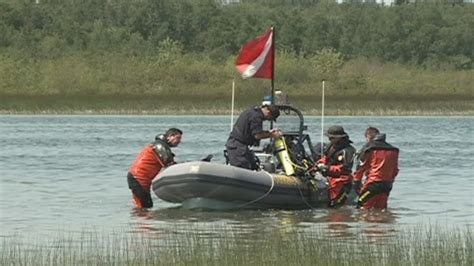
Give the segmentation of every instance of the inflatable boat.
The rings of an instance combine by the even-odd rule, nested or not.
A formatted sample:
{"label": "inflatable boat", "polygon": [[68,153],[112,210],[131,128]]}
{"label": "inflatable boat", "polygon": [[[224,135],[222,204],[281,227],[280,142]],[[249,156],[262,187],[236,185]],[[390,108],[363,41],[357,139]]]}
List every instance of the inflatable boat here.
{"label": "inflatable boat", "polygon": [[327,205],[327,184],[324,178],[315,178],[305,181],[297,177],[282,174],[270,173],[264,170],[254,171],[223,164],[197,161],[173,165],[161,172],[153,182],[152,187],[155,194],[161,199],[168,202],[179,203],[186,209],[212,209],[216,210],[229,209],[267,209],[271,208],[286,209],[294,209],[317,208]]}
{"label": "inflatable boat", "polygon": [[198,161],[173,165],[162,171],[152,182],[152,188],[155,194],[161,199],[168,202],[181,204],[183,208],[194,209],[212,209],[216,210],[231,209],[266,209],[270,208],[287,209],[300,209],[326,207],[328,202],[327,187],[327,179],[318,174],[310,173],[309,169],[319,157],[311,142],[309,135],[304,132],[308,129],[304,124],[303,116],[299,110],[289,105],[278,105],[282,115],[278,118],[278,128],[282,129],[283,137],[266,144],[260,149],[255,149],[256,157],[260,167],[256,171],[244,169],[225,164]]}

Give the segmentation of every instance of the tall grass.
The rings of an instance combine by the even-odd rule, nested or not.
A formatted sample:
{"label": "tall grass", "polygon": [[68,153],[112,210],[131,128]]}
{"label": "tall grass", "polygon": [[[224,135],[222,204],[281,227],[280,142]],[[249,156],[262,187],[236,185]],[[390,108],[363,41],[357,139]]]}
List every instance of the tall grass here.
{"label": "tall grass", "polygon": [[[231,97],[215,95],[211,96],[199,95],[186,96],[182,95],[97,95],[93,96],[81,95],[29,95],[25,96],[11,95],[2,95],[0,99],[0,114],[133,114],[144,115],[148,114],[159,115],[203,115],[230,114],[231,104]],[[326,96],[325,115],[474,115],[474,100],[468,97],[456,96],[410,96],[402,96],[382,97],[367,95],[337,97],[333,96]],[[290,102],[303,111],[304,115],[321,115],[321,98],[316,95],[303,95],[290,98]],[[249,95],[236,98],[235,107],[235,115],[250,106],[259,104],[261,98]]]}
{"label": "tall grass", "polygon": [[[75,53],[51,59],[18,59],[14,55],[0,54],[0,112],[5,113],[85,113],[143,113],[164,114],[169,113],[202,114],[229,113],[232,80],[235,79],[237,108],[245,108],[259,103],[263,96],[270,94],[270,81],[260,79],[242,80],[236,73],[233,56],[223,63],[219,63],[202,54],[169,54],[165,56],[127,56],[120,54],[99,54]],[[372,114],[406,115],[417,114],[474,114],[474,70],[436,70],[391,63],[381,63],[375,60],[356,58],[345,63],[332,80],[326,82],[327,114],[363,115]],[[315,72],[313,59],[300,57],[290,53],[281,53],[277,58],[275,80],[276,88],[285,91],[295,103],[312,114],[316,114],[320,108],[321,83]]]}
{"label": "tall grass", "polygon": [[353,239],[331,238],[323,228],[317,228],[304,232],[281,232],[277,230],[264,230],[257,234],[250,234],[245,237],[238,237],[238,232],[226,226],[216,226],[212,230],[225,232],[227,237],[219,238],[204,236],[194,233],[191,227],[184,235],[170,228],[176,234],[158,234],[152,237],[145,235],[131,235],[127,233],[104,235],[97,233],[84,233],[77,239],[70,237],[59,237],[48,242],[34,243],[32,239],[4,238],[1,243],[0,264],[5,265],[473,265],[473,244],[472,233],[469,228],[443,228],[439,226],[420,226],[398,232],[396,236],[388,239],[376,241],[362,234]]}

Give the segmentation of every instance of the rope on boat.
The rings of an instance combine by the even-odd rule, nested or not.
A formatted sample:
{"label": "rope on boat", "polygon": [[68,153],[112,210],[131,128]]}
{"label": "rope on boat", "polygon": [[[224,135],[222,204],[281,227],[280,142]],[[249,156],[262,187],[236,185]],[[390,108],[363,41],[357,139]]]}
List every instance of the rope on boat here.
{"label": "rope on boat", "polygon": [[[298,190],[302,200],[310,209],[314,209],[316,207],[314,207],[306,200],[300,187],[298,187]],[[297,180],[294,176],[290,176],[295,180],[296,183],[297,181]]]}
{"label": "rope on boat", "polygon": [[[269,189],[266,193],[259,197],[253,200],[240,205],[235,208],[241,208],[248,205],[256,202],[261,200],[270,194],[274,187],[275,183],[273,177],[270,173],[263,171],[264,172],[265,172],[270,179],[271,181],[271,185]],[[302,200],[310,209],[314,209],[315,207],[313,206],[306,200],[300,187],[298,187],[298,190]],[[292,176],[289,177],[292,177],[297,183],[297,181],[296,177]]]}
{"label": "rope on boat", "polygon": [[273,176],[269,173],[265,171],[261,171],[264,172],[269,176],[269,177],[271,181],[271,185],[269,189],[266,193],[259,197],[251,201],[245,203],[235,208],[241,208],[248,205],[256,202],[259,201],[264,198],[270,194],[274,187],[275,182],[274,181]]}

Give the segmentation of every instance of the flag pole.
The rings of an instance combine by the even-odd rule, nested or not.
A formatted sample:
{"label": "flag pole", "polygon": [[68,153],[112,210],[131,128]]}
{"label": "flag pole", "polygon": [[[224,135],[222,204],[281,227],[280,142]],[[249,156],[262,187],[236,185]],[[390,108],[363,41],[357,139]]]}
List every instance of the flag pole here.
{"label": "flag pole", "polygon": [[232,92],[231,109],[231,116],[230,131],[232,131],[233,125],[234,109],[234,102],[235,96],[234,98],[235,92],[235,78],[233,78],[232,85]]}
{"label": "flag pole", "polygon": [[272,70],[271,89],[271,104],[273,104],[275,103],[274,99],[275,95],[274,90],[274,84],[275,66],[275,50],[276,52],[275,45],[276,31],[274,26],[271,27],[271,28],[273,36],[272,37]]}
{"label": "flag pole", "polygon": [[[275,36],[276,31],[274,26],[271,26],[272,36],[272,59],[271,57],[272,63],[272,69],[271,88],[271,101],[270,101],[272,105],[275,104],[275,99],[274,101],[275,96],[274,89],[274,85],[275,67],[275,50],[276,52],[275,45],[275,40],[276,34]],[[273,129],[273,120],[271,120],[270,123],[270,128]]]}
{"label": "flag pole", "polygon": [[325,82],[323,79],[322,84],[322,97],[321,114],[321,158],[323,157],[324,151],[324,114],[325,96]]}

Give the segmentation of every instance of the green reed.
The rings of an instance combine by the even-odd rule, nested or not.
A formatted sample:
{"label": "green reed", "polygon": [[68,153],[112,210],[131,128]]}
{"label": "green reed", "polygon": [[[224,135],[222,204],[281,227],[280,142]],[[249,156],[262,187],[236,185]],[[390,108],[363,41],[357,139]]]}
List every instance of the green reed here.
{"label": "green reed", "polygon": [[132,234],[123,232],[110,234],[85,232],[77,236],[65,234],[45,242],[23,237],[5,238],[1,241],[0,265],[473,265],[473,241],[471,227],[453,228],[427,225],[404,229],[390,236],[374,238],[364,234],[359,234],[349,238],[333,237],[323,227],[314,228],[306,232],[282,231],[276,228],[238,236],[243,233],[224,225],[215,225],[211,231],[224,233],[222,237],[204,234],[198,234],[199,226],[189,226],[185,232],[170,225],[168,234],[159,233],[151,234]]}
{"label": "green reed", "polygon": [[[0,113],[5,114],[138,114],[168,115],[172,114],[187,115],[226,115],[231,113],[231,95],[208,95],[194,96],[172,95],[63,95],[0,95]],[[409,97],[397,95],[376,96],[370,95],[355,95],[351,96],[327,96],[325,104],[325,115],[474,115],[474,98],[467,95],[456,96],[440,95]],[[290,96],[290,103],[302,110],[304,115],[321,115],[321,99],[319,95]],[[261,100],[257,97],[241,95],[236,97],[234,114],[236,114],[248,107],[259,104]]]}
{"label": "green reed", "polygon": [[[51,59],[37,59],[17,57],[9,54],[0,54],[0,113],[30,113],[68,114],[75,113],[115,114],[230,114],[232,83],[235,79],[235,91],[236,107],[241,109],[259,103],[264,95],[270,94],[270,81],[262,79],[242,80],[234,67],[234,55],[221,62],[212,61],[206,54],[177,54],[170,58],[157,56],[126,56],[114,53],[94,54],[76,52]],[[361,58],[355,58],[348,61],[337,71],[337,75],[326,82],[326,113],[331,115],[474,115],[473,70],[449,70],[424,68]],[[319,114],[321,107],[321,79],[314,70],[312,60],[288,53],[277,53],[275,86],[289,95],[291,100],[310,114]]]}

